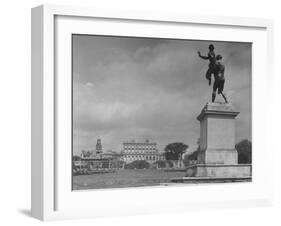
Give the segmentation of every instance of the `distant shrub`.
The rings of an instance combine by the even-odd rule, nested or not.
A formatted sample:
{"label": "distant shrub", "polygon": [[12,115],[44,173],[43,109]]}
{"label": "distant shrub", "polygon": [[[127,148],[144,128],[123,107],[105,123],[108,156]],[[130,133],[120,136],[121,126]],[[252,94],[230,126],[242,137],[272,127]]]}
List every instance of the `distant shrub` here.
{"label": "distant shrub", "polygon": [[173,161],[169,160],[166,161],[168,167],[171,168],[175,167],[174,166],[174,165]]}
{"label": "distant shrub", "polygon": [[124,163],[123,161],[117,160],[112,160],[110,163],[110,168],[122,168]]}
{"label": "distant shrub", "polygon": [[190,161],[194,160],[198,160],[197,159],[199,152],[199,146],[198,149],[192,153],[188,155],[187,156],[187,160],[192,160]]}
{"label": "distant shrub", "polygon": [[184,156],[183,162],[185,166],[187,166],[195,164],[197,161],[198,156],[200,149],[198,145],[197,151],[196,149],[194,152],[193,152]]}
{"label": "distant shrub", "polygon": [[150,168],[150,164],[144,160],[137,160],[135,161],[134,161],[130,163],[125,165],[125,169],[146,169]]}
{"label": "distant shrub", "polygon": [[76,155],[75,154],[72,158],[72,161],[80,161],[81,159],[81,157]]}
{"label": "distant shrub", "polygon": [[160,161],[156,161],[155,164],[156,164],[158,168],[166,168],[166,161],[162,160],[158,160]]}
{"label": "distant shrub", "polygon": [[102,168],[109,168],[109,162],[107,161],[103,161],[102,164]]}
{"label": "distant shrub", "polygon": [[251,141],[245,139],[236,144],[235,147],[238,153],[238,163],[241,164],[247,164],[252,163],[252,145]]}

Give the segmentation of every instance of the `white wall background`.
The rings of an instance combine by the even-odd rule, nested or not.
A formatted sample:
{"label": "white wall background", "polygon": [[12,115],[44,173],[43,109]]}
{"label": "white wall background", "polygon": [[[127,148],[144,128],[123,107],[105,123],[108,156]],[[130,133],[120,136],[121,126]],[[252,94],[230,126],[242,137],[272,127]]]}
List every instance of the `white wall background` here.
{"label": "white wall background", "polygon": [[147,10],[156,12],[161,11],[200,14],[241,16],[271,18],[275,20],[275,96],[267,98],[275,98],[276,114],[272,116],[274,122],[272,126],[272,143],[271,148],[275,148],[275,172],[268,176],[274,176],[275,180],[276,200],[274,207],[264,208],[227,210],[198,211],[174,214],[140,216],[74,221],[52,222],[47,224],[60,225],[137,225],[159,225],[163,226],[170,225],[238,225],[255,224],[280,225],[281,199],[280,193],[281,189],[281,160],[281,149],[279,143],[281,121],[278,117],[281,113],[280,107],[281,103],[281,92],[280,65],[281,59],[280,55],[281,49],[281,16],[278,1],[268,0],[253,1],[247,0],[234,0],[230,1],[220,0],[215,1],[205,0],[196,1],[182,0],[105,0],[101,1],[91,0],[83,0],[77,1],[71,0],[43,1],[27,0],[23,1],[17,0],[1,1],[1,22],[0,48],[0,96],[1,104],[0,119],[1,165],[0,208],[0,219],[1,225],[32,225],[43,224],[29,216],[30,198],[30,105],[30,8],[45,3],[88,6],[101,8],[130,9],[143,11]]}

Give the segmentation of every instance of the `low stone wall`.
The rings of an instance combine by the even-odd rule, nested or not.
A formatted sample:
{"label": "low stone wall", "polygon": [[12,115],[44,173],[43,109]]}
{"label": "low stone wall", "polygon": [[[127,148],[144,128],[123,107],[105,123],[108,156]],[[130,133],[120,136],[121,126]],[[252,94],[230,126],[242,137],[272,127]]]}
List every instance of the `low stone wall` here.
{"label": "low stone wall", "polygon": [[251,172],[251,164],[245,164],[229,165],[209,164],[199,164],[197,165],[191,166],[186,168],[186,176],[189,177],[224,177],[228,178],[237,177],[250,177],[252,173]]}

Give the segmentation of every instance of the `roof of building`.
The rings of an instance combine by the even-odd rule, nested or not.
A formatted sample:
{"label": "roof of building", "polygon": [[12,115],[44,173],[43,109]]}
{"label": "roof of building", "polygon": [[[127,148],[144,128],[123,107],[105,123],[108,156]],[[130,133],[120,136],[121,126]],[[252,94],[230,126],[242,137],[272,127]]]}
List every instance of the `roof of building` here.
{"label": "roof of building", "polygon": [[124,146],[125,144],[128,145],[126,144],[135,145],[157,145],[157,143],[155,142],[134,142],[130,141],[132,142],[123,142]]}

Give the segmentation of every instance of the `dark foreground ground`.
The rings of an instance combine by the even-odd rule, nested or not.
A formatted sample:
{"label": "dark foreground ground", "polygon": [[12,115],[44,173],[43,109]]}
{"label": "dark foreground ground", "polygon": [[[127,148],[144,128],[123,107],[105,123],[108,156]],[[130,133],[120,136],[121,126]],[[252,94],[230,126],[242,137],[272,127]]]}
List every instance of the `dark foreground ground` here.
{"label": "dark foreground ground", "polygon": [[114,173],[97,174],[73,176],[73,190],[95,189],[110,188],[120,188],[131,187],[150,186],[154,186],[159,185],[162,183],[169,183],[171,178],[184,177],[186,172],[167,172],[163,170],[147,169],[149,170],[119,170]]}

